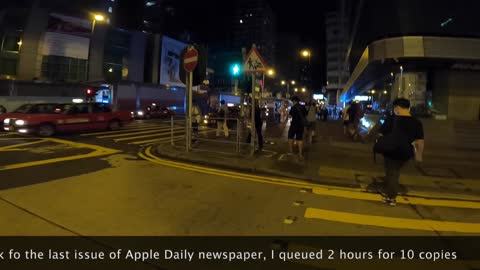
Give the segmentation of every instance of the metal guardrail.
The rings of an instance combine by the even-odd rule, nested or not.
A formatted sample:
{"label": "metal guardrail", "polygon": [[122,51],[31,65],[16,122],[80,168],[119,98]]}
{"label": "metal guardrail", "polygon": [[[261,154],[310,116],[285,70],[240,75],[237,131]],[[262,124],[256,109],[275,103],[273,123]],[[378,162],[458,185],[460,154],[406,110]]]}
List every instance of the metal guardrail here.
{"label": "metal guardrail", "polygon": [[[242,146],[251,146],[251,143],[242,143],[241,139],[243,134],[247,134],[251,131],[243,121],[247,119],[239,118],[220,118],[210,117],[208,118],[202,118],[201,122],[198,125],[198,132],[195,132],[193,126],[190,131],[191,138],[185,138],[185,148],[187,151],[191,150],[215,153],[222,154],[233,154],[230,152],[224,152],[204,149],[200,149],[197,147],[188,149],[188,142],[194,140],[198,142],[205,142],[223,144],[235,144],[235,153],[240,155]],[[219,127],[207,127],[200,131],[200,127],[205,125],[204,120],[213,121],[230,121],[234,122],[235,128],[233,129],[229,129],[229,133],[235,134],[235,141],[227,140],[221,140],[211,139],[207,136],[205,137],[200,135],[207,133],[217,131]],[[188,122],[186,118],[180,119],[174,119],[174,117],[171,117],[170,122],[170,140],[171,146],[181,146],[174,143],[178,140],[178,136],[175,136],[174,131],[176,128],[176,123],[185,123],[185,137],[187,137],[189,132],[187,132],[188,126]],[[253,134],[251,139],[254,140],[255,134]],[[223,133],[223,127],[221,131]],[[218,125],[218,122],[215,123]]]}

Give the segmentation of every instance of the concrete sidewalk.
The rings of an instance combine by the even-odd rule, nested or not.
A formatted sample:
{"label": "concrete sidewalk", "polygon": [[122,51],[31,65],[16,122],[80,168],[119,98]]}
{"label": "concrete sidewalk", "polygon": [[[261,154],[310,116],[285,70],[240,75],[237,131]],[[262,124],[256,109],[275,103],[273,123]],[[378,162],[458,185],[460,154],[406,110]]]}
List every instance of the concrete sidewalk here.
{"label": "concrete sidewalk", "polygon": [[[265,175],[269,175],[334,186],[367,188],[373,182],[381,181],[383,174],[383,160],[381,156],[377,156],[377,162],[373,162],[372,144],[351,142],[343,136],[342,125],[338,122],[318,122],[316,142],[312,145],[305,145],[305,161],[299,161],[296,155],[287,155],[288,146],[286,140],[286,133],[289,124],[269,125],[264,134],[266,142],[263,152],[257,152],[253,157],[249,155],[250,151],[249,145],[243,145],[239,153],[235,153],[235,147],[232,142],[222,138],[215,141],[199,141],[192,152],[186,154],[183,141],[179,141],[173,146],[168,143],[158,145],[153,149],[154,154],[164,158],[185,162],[197,163],[205,166]],[[401,182],[403,187],[402,192],[414,196],[422,196],[426,195],[445,198],[458,199],[480,199],[480,173],[477,168],[480,163],[480,152],[472,151],[461,151],[453,149],[444,149],[427,145],[427,149],[423,164],[408,163],[402,171]]]}

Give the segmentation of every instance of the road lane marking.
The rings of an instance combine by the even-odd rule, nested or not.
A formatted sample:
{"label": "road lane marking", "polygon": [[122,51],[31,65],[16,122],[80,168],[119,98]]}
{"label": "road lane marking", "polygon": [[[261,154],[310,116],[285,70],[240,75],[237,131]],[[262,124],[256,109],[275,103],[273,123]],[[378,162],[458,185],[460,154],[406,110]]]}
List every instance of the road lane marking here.
{"label": "road lane marking", "polygon": [[396,229],[406,229],[411,230],[451,232],[464,233],[480,233],[480,223],[453,222],[447,221],[440,221],[424,219],[419,219],[399,218],[370,215],[357,214],[345,212],[327,210],[315,208],[307,208],[304,215],[305,218],[314,219],[319,219],[329,221],[352,224],[372,226]]}
{"label": "road lane marking", "polygon": [[121,151],[113,149],[102,147],[100,146],[81,143],[64,140],[52,138],[46,138],[43,140],[68,145],[77,148],[86,148],[94,150],[93,152],[86,154],[71,156],[50,159],[44,160],[13,164],[10,165],[0,166],[0,171],[16,169],[49,164],[54,163],[83,159],[120,153]]}
{"label": "road lane marking", "polygon": [[[41,140],[33,142],[24,143],[11,145],[3,147],[0,147],[0,151],[10,149],[14,149],[16,148],[25,146],[30,145],[46,142],[44,141],[46,140],[42,139]],[[27,150],[26,148],[25,150]]]}
{"label": "road lane marking", "polygon": [[[142,141],[138,141],[129,143],[130,144],[138,145],[142,145],[145,144],[145,145],[157,142],[167,141],[171,139],[170,137],[164,137],[166,138],[156,139],[146,140]],[[199,134],[203,134],[211,132],[215,132],[215,130],[209,130],[207,131],[200,131]],[[184,138],[186,136],[184,135],[180,135],[178,136],[174,136],[173,139],[175,140],[180,138]]]}
{"label": "road lane marking", "polygon": [[113,131],[98,132],[92,133],[84,133],[79,135],[82,136],[92,136],[103,135],[114,134],[118,133],[131,132],[137,130],[141,131],[142,130],[146,131],[147,130],[157,129],[163,127],[157,126],[151,126],[153,127],[143,128],[133,128],[129,129],[123,128],[119,130]]}
{"label": "road lane marking", "polygon": [[[425,198],[414,197],[406,196],[397,196],[397,203],[403,204],[407,204],[429,206],[444,207],[459,208],[476,209],[480,209],[480,201],[468,201],[448,200]],[[369,201],[380,201],[381,197],[379,194],[376,194],[364,192],[358,192],[343,190],[333,190],[325,188],[314,188],[311,193],[324,196],[338,197],[350,199],[364,200]]]}
{"label": "road lane marking", "polygon": [[[115,142],[126,141],[132,140],[145,138],[152,137],[158,137],[168,135],[172,134],[171,133],[171,131],[167,131],[167,132],[151,134],[138,136],[128,137],[124,138],[114,139]],[[183,128],[182,130],[178,130],[173,132],[174,134],[178,134],[183,133],[185,132]],[[142,133],[138,133],[136,134],[140,134]]]}
{"label": "road lane marking", "polygon": [[9,133],[0,134],[0,137],[3,137],[6,136],[4,137],[16,134],[15,132],[7,132]]}
{"label": "road lane marking", "polygon": [[[145,154],[140,153],[140,156],[152,162],[168,166],[209,174],[257,182],[273,184],[294,187],[305,188],[309,188],[318,193],[323,193],[320,195],[325,195],[345,198],[350,199],[368,199],[368,200],[380,202],[381,198],[379,195],[371,194],[360,188],[350,188],[336,187],[318,184],[302,183],[298,181],[281,178],[268,177],[222,170],[180,162],[166,160],[157,157],[151,153],[152,146],[150,146],[145,149]],[[449,200],[430,198],[421,198],[405,196],[401,196],[400,201],[403,203],[416,204],[429,206],[433,206],[457,208],[475,209],[479,208],[480,201]]]}
{"label": "road lane marking", "polygon": [[112,131],[99,132],[89,133],[83,133],[79,135],[81,136],[91,136],[104,135],[120,133],[127,132],[131,132],[136,130],[140,131],[143,130],[147,130],[156,129],[160,127],[149,127],[147,128],[133,128],[129,129],[125,128],[121,128],[120,130]]}
{"label": "road lane marking", "polygon": [[[165,127],[163,128],[159,128],[148,130],[149,131],[131,132],[111,135],[99,136],[96,138],[102,139],[107,138],[111,138],[128,136],[142,134],[147,134],[156,132],[161,131],[169,131],[172,129],[169,127]],[[174,130],[183,130],[186,128],[174,128]]]}
{"label": "road lane marking", "polygon": [[[271,184],[275,184],[285,186],[301,188],[328,187],[328,186],[317,184],[311,184],[306,182],[302,183],[299,181],[277,178],[270,177],[264,176],[259,176],[250,174],[234,172],[232,171],[220,170],[186,163],[176,162],[161,159],[152,154],[151,151],[152,146],[150,146],[145,149],[145,154],[139,152],[139,156],[154,163],[198,172],[206,174],[209,174],[250,181]],[[353,190],[350,189],[339,187],[335,189],[342,189]]]}

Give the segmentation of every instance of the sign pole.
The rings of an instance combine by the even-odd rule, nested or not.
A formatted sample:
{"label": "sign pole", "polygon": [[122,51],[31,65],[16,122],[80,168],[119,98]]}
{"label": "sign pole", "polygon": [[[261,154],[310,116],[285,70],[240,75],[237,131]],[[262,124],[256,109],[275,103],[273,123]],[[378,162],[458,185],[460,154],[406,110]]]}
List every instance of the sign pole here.
{"label": "sign pole", "polygon": [[188,125],[188,131],[189,129],[188,138],[188,151],[192,150],[191,149],[192,137],[192,100],[193,92],[192,94],[193,82],[193,72],[189,72],[189,76],[188,85],[189,83],[188,92],[188,120],[189,118]]}
{"label": "sign pole", "polygon": [[189,82],[190,77],[188,71],[186,74],[186,97],[185,104],[186,108],[185,113],[186,113],[185,117],[186,121],[185,126],[185,142],[186,152],[189,152],[189,132],[190,132],[188,123],[190,122],[189,115],[189,93],[190,95],[189,87],[190,83]]}
{"label": "sign pole", "polygon": [[255,78],[255,73],[252,73],[251,77],[252,79],[252,91],[251,106],[252,104],[251,111],[251,156],[253,156],[255,151]]}

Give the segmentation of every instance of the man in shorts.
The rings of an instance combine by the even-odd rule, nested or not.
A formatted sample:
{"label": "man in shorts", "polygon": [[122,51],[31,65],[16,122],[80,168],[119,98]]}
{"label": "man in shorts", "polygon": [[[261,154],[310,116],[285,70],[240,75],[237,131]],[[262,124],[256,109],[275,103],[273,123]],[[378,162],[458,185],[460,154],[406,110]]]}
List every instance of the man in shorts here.
{"label": "man in shorts", "polygon": [[293,154],[293,150],[294,140],[295,140],[298,146],[299,155],[299,159],[302,160],[304,159],[303,154],[303,138],[305,126],[304,124],[306,115],[305,109],[299,104],[300,100],[296,95],[292,99],[293,105],[289,113],[291,117],[291,121],[290,126],[288,133],[289,154]]}

